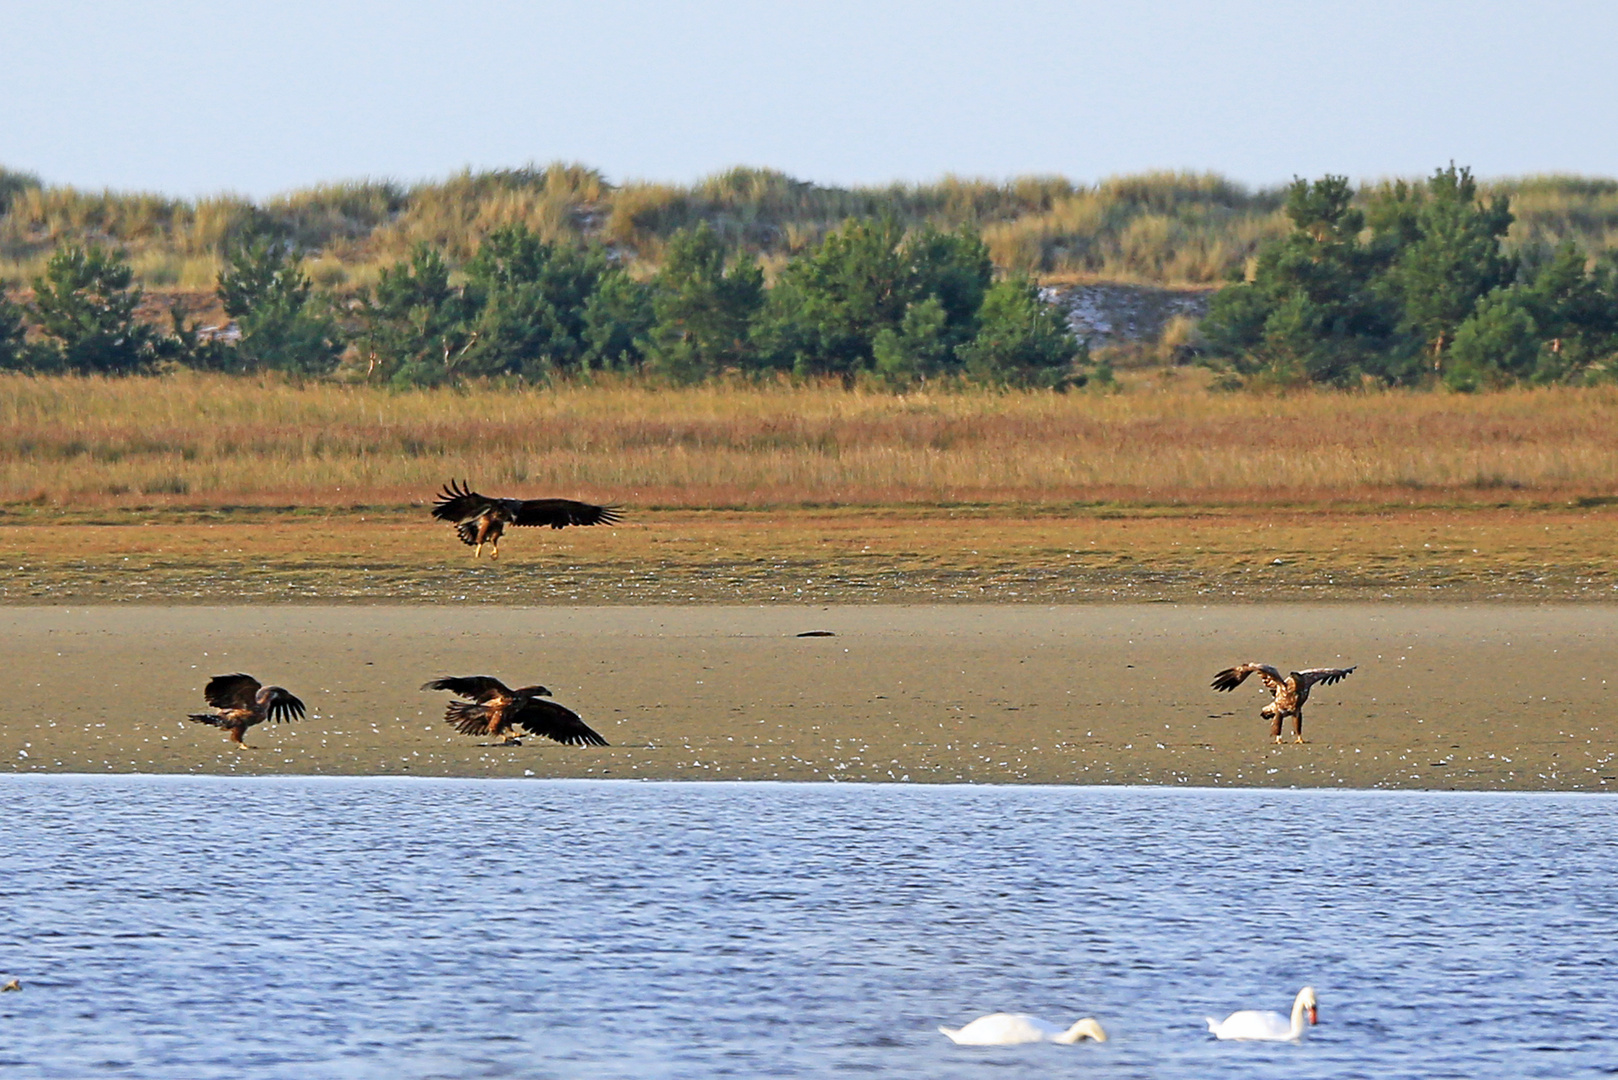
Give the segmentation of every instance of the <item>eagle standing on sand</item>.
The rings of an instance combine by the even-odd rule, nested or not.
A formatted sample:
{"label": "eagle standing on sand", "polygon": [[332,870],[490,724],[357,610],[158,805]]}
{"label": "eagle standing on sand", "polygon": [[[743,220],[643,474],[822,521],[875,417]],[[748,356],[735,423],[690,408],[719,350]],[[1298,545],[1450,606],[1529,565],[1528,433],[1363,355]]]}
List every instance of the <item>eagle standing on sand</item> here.
{"label": "eagle standing on sand", "polygon": [[305,715],[304,703],[280,686],[263,686],[250,675],[236,673],[212,677],[203,690],[205,701],[219,711],[214,713],[190,714],[188,720],[225,729],[231,742],[250,749],[242,740],[248,728],[268,720],[287,722]]}
{"label": "eagle standing on sand", "polygon": [[1251,674],[1257,673],[1263,685],[1272,693],[1273,701],[1261,709],[1261,716],[1272,721],[1272,734],[1277,744],[1282,742],[1283,718],[1290,715],[1294,718],[1295,743],[1303,743],[1302,729],[1303,723],[1302,709],[1315,683],[1331,685],[1354,672],[1355,667],[1336,669],[1309,669],[1291,672],[1284,678],[1274,666],[1250,662],[1218,672],[1210,685],[1218,691],[1232,691]]}
{"label": "eagle standing on sand", "polygon": [[484,543],[492,544],[491,558],[498,558],[498,542],[506,526],[549,526],[555,530],[571,525],[615,524],[621,519],[619,509],[614,506],[601,506],[560,498],[530,500],[490,498],[472,491],[462,481],[446,484],[436,500],[432,513],[433,518],[453,523],[462,542],[475,548],[474,557],[480,556]]}
{"label": "eagle standing on sand", "polygon": [[445,720],[463,734],[504,737],[504,745],[522,745],[513,732],[513,727],[567,745],[608,746],[607,741],[583,722],[581,716],[549,699],[550,690],[539,685],[510,689],[492,676],[440,677],[422,685],[421,690],[443,690],[471,700],[451,702],[446,709]]}

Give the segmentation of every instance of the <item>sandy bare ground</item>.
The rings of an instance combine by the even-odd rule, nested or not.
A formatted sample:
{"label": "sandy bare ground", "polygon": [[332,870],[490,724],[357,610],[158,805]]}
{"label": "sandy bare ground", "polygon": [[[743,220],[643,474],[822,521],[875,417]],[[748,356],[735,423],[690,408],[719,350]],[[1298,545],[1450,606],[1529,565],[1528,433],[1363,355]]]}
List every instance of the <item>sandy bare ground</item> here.
{"label": "sandy bare ground", "polygon": [[[947,782],[1111,783],[1601,791],[1618,788],[1618,732],[1609,677],[1618,682],[1618,610],[1606,605],[1290,605],[598,607],[409,607],[357,606],[0,608],[0,637],[9,684],[0,704],[0,768],[16,771],[358,774]],[[440,720],[447,695],[419,691],[422,681],[443,674],[493,674],[515,684],[541,680],[614,744],[606,749],[567,748],[532,738],[520,747],[492,747],[453,732]],[[1351,679],[1317,691],[1306,710],[1308,744],[1273,746],[1257,710],[1268,698],[1252,681],[1227,695],[1207,687],[1215,670],[1247,658],[1289,667],[1359,664]],[[252,729],[249,750],[232,750],[217,730],[186,722],[209,675],[241,670],[290,688],[311,706],[306,721]]]}

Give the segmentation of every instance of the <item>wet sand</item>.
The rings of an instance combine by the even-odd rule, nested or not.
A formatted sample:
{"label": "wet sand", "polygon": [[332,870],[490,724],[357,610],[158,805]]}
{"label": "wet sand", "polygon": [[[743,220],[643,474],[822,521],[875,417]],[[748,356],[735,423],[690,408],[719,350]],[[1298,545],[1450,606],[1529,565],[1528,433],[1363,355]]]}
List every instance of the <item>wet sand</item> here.
{"label": "wet sand", "polygon": [[[1618,788],[1618,732],[1608,678],[1618,681],[1618,609],[1597,605],[1289,605],[1267,605],[685,607],[395,607],[365,606],[0,608],[0,635],[10,682],[0,706],[0,768],[16,772],[345,774],[1032,783],[1596,791]],[[541,681],[614,744],[606,748],[570,748],[535,739],[507,748],[457,734],[441,721],[447,695],[419,691],[422,681],[444,674],[492,674],[514,685]],[[1258,710],[1269,698],[1253,679],[1228,695],[1207,687],[1215,670],[1249,658],[1287,667],[1359,664],[1349,680],[1316,690],[1306,710],[1306,745],[1273,745]],[[291,689],[310,706],[307,720],[252,728],[247,751],[230,748],[219,730],[187,722],[210,675],[241,670]]]}

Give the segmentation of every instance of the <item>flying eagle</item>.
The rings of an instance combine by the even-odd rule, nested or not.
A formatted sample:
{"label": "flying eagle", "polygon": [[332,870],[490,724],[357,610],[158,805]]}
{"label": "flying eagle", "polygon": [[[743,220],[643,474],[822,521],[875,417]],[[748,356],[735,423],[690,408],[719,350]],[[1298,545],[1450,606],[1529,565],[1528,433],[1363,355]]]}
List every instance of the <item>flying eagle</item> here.
{"label": "flying eagle", "polygon": [[205,701],[219,711],[214,713],[190,714],[187,719],[225,729],[231,742],[245,746],[243,736],[248,728],[268,720],[286,722],[305,716],[305,703],[280,686],[263,686],[251,676],[241,673],[212,677],[203,690]]}
{"label": "flying eagle", "polygon": [[422,690],[445,690],[470,701],[453,701],[447,706],[445,720],[463,734],[503,737],[506,745],[522,745],[513,732],[514,728],[567,745],[609,745],[604,738],[584,723],[579,715],[549,699],[550,691],[539,685],[510,689],[492,676],[440,677],[422,685]]}
{"label": "flying eagle", "polygon": [[498,558],[498,542],[506,526],[549,526],[555,530],[571,525],[615,524],[621,519],[619,509],[614,506],[601,506],[560,498],[526,500],[490,498],[472,491],[462,482],[445,484],[431,512],[434,518],[453,523],[462,542],[475,548],[474,557],[480,556],[484,543],[492,544],[491,558]]}
{"label": "flying eagle", "polygon": [[1283,718],[1290,715],[1294,718],[1295,742],[1302,743],[1303,706],[1307,701],[1312,687],[1317,683],[1330,685],[1344,678],[1354,671],[1355,667],[1336,669],[1311,669],[1291,672],[1284,678],[1274,666],[1250,662],[1218,672],[1210,685],[1218,691],[1232,691],[1251,674],[1257,674],[1263,684],[1272,693],[1273,701],[1261,709],[1261,716],[1272,721],[1271,733],[1278,744],[1282,742]]}

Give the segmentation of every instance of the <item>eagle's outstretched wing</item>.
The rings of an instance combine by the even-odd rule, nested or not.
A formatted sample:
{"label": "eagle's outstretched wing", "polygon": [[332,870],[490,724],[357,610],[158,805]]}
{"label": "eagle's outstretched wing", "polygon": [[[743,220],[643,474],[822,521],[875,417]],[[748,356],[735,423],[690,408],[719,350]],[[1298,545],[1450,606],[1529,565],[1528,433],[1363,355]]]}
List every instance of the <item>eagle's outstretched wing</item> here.
{"label": "eagle's outstretched wing", "polygon": [[612,506],[600,506],[567,499],[552,498],[521,501],[514,517],[514,524],[518,526],[549,526],[556,530],[569,525],[581,526],[603,524],[614,524],[622,520],[619,508]]}
{"label": "eagle's outstretched wing", "polygon": [[302,719],[305,714],[305,707],[302,701],[283,688],[276,686],[271,686],[266,701],[266,715],[269,720],[277,722],[290,722],[293,718]]}
{"label": "eagle's outstretched wing", "polygon": [[438,495],[431,513],[435,519],[458,523],[476,518],[496,501],[471,490],[464,481],[446,483]]}
{"label": "eagle's outstretched wing", "polygon": [[212,677],[203,690],[206,703],[220,709],[237,708],[251,708],[255,703],[255,696],[263,684],[243,672]]}
{"label": "eagle's outstretched wing", "polygon": [[448,691],[458,696],[482,703],[501,697],[511,697],[512,691],[497,679],[487,676],[475,676],[471,677],[445,677],[432,680],[422,685],[421,690],[439,690]]}
{"label": "eagle's outstretched wing", "polygon": [[531,734],[542,736],[567,745],[581,746],[585,745],[606,746],[608,741],[584,723],[581,718],[571,710],[555,702],[538,699],[529,699],[513,718],[515,724]]}
{"label": "eagle's outstretched wing", "polygon": [[1298,678],[1301,687],[1307,687],[1319,684],[1330,685],[1346,677],[1356,669],[1357,665],[1351,667],[1339,669],[1332,668],[1316,669],[1308,669],[1294,673]]}
{"label": "eagle's outstretched wing", "polygon": [[1283,678],[1277,669],[1269,665],[1250,662],[1220,671],[1210,685],[1218,691],[1232,691],[1251,674],[1258,674],[1262,683],[1273,692],[1283,685]]}

